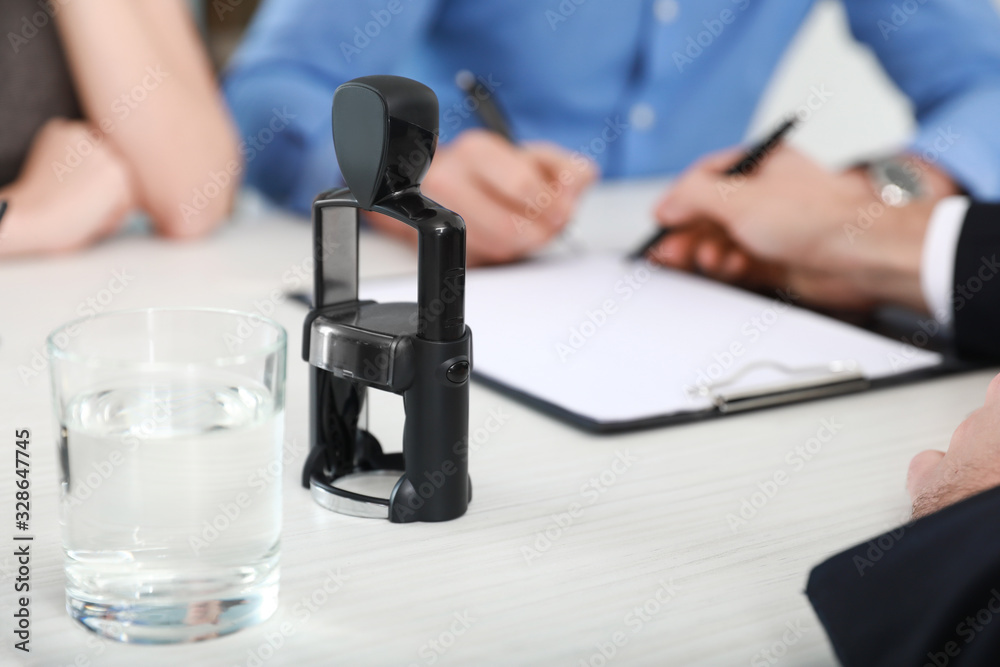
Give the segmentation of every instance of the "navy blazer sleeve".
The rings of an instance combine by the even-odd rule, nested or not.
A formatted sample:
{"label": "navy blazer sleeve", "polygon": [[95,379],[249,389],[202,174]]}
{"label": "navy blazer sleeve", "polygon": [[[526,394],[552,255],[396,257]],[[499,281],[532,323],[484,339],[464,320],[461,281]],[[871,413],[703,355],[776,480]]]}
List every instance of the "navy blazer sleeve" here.
{"label": "navy blazer sleeve", "polygon": [[926,666],[1000,666],[1000,486],[834,556],[812,570],[806,592],[844,667],[869,666],[873,667]]}
{"label": "navy blazer sleeve", "polygon": [[990,361],[1000,361],[1000,204],[974,204],[969,209],[961,231],[955,262],[953,302],[955,343],[957,352],[964,357],[977,360]]}

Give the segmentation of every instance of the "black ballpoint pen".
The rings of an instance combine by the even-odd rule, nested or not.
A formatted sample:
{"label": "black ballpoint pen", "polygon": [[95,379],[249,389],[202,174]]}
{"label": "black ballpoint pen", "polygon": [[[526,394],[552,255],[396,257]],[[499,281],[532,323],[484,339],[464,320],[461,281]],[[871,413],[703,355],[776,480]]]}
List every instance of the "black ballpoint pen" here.
{"label": "black ballpoint pen", "polygon": [[455,77],[456,85],[470,98],[477,102],[475,112],[483,124],[485,128],[498,134],[511,144],[516,144],[517,140],[511,131],[505,115],[494,98],[493,92],[488,89],[473,73],[467,70],[462,70]]}
{"label": "black ballpoint pen", "polygon": [[[469,98],[477,101],[475,112],[485,128],[497,134],[512,145],[517,145],[518,141],[511,130],[505,114],[500,107],[492,91],[488,89],[481,79],[468,70],[462,70],[455,76],[455,83]],[[566,228],[558,236],[568,243],[571,248],[577,245],[566,236]]]}
{"label": "black ballpoint pen", "polygon": [[[727,176],[734,176],[740,174],[750,176],[756,169],[761,161],[778,146],[790,130],[794,128],[797,123],[797,118],[793,116],[786,120],[773,132],[746,152],[745,156],[723,173]],[[666,227],[660,229],[636,250],[629,255],[629,260],[641,259],[677,228]]]}

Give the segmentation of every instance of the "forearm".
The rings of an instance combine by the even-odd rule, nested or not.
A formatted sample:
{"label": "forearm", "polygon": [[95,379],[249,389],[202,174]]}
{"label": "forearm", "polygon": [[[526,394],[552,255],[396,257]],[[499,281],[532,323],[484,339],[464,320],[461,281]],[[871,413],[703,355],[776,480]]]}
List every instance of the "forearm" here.
{"label": "forearm", "polygon": [[180,236],[196,235],[212,227],[228,213],[236,184],[232,183],[199,209],[193,205],[197,193],[202,193],[214,174],[223,173],[237,158],[235,139],[220,99],[211,82],[211,75],[196,34],[181,2],[157,0],[105,0],[98,11],[93,3],[66,3],[58,16],[58,24],[86,114],[128,163],[135,177],[142,206],[151,214],[157,227],[168,234]]}
{"label": "forearm", "polygon": [[[853,253],[845,259],[845,267],[859,289],[877,303],[901,305],[922,312],[927,312],[928,308],[923,295],[920,281],[924,240],[928,221],[935,203],[928,201],[920,201],[901,208],[882,206],[883,212],[862,235],[856,237]],[[878,207],[869,210],[879,211]]]}
{"label": "forearm", "polygon": [[894,207],[883,204],[875,195],[865,175],[860,172],[850,172],[841,177],[839,198],[830,218],[831,223],[816,254],[810,261],[820,270],[842,276],[856,293],[877,304],[897,304],[923,312],[928,310],[921,288],[921,271],[924,242],[929,218],[938,199],[930,198],[917,200],[903,207]]}

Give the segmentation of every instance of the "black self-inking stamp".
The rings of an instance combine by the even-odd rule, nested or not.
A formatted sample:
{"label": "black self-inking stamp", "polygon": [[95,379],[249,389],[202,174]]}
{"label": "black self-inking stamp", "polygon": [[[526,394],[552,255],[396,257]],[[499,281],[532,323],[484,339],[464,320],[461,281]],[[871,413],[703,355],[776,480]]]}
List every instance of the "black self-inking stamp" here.
{"label": "black self-inking stamp", "polygon": [[[465,228],[462,218],[422,195],[419,185],[432,160],[438,137],[438,100],[431,89],[412,80],[391,76],[370,76],[353,80],[337,88],[333,102],[333,134],[337,159],[347,187],[323,193],[314,201],[314,302],[304,326],[304,357],[311,366],[311,447],[301,480],[319,504],[334,511],[357,516],[388,518],[392,522],[445,521],[464,515],[471,497],[467,452],[471,333],[464,322],[464,290],[466,261]],[[417,230],[418,240],[417,303],[381,303],[358,300],[358,236],[360,211],[383,214]],[[402,453],[387,454],[367,429],[366,392],[372,388],[403,396],[405,412]],[[363,495],[338,485],[358,476],[401,474],[387,498]]]}

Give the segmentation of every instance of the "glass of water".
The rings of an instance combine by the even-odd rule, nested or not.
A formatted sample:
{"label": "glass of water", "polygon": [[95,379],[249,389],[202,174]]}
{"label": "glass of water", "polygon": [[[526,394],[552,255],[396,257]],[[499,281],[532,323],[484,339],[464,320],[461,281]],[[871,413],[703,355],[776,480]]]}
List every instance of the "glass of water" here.
{"label": "glass of water", "polygon": [[194,641],[227,634],[269,617],[277,606],[281,512],[281,457],[283,433],[286,333],[279,324],[256,315],[209,309],[145,309],[104,314],[71,322],[53,332],[48,339],[61,468],[61,522],[66,561],[67,607],[70,616],[101,635],[127,642],[160,643]]}

